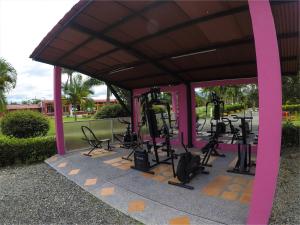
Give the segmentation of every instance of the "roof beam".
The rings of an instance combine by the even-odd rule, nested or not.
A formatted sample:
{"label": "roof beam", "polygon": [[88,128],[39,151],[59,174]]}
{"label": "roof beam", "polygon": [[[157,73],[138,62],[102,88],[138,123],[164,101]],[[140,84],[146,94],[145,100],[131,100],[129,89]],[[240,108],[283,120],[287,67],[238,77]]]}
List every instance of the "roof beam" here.
{"label": "roof beam", "polygon": [[[69,18],[67,22],[56,31],[56,35],[53,36],[33,55],[29,56],[32,58],[37,58],[49,44],[51,42],[55,39],[57,35],[61,33],[69,24],[72,20],[73,20],[78,16],[79,16],[81,12],[87,8],[93,1],[91,0],[86,0],[84,3],[84,5],[74,13],[74,15]],[[80,4],[81,4],[81,2],[79,2],[75,5]]]}
{"label": "roof beam", "polygon": [[[112,24],[103,29],[100,33],[105,33],[110,31],[120,25],[137,16],[142,13],[159,6],[160,5],[165,3],[167,2],[155,2],[151,4],[150,4],[141,10],[137,12],[135,12]],[[58,59],[55,61],[58,62],[66,57],[70,55],[77,50],[86,44],[94,39],[94,37],[91,37],[89,38],[73,48],[69,51],[67,52]],[[100,53],[98,57],[102,55]],[[126,6],[121,5],[124,7]],[[119,2],[118,4],[120,4]],[[85,64],[84,62],[83,64]],[[96,57],[97,59],[97,56]]]}
{"label": "roof beam", "polygon": [[[202,48],[198,48],[188,51],[183,52],[179,52],[175,54],[171,54],[161,57],[153,59],[157,61],[158,61],[171,58],[180,55],[191,54],[189,53],[205,51],[212,49],[217,49],[217,50],[225,48],[232,47],[245,44],[249,44],[253,42],[253,37],[251,36],[249,37],[237,40],[229,41],[231,42],[220,43],[206,47]],[[294,33],[286,33],[278,34],[278,38],[281,39],[289,38],[298,37],[298,33],[296,32]],[[145,64],[144,60],[143,62],[132,64],[128,64],[128,67],[134,66],[138,66],[144,64]],[[117,80],[119,81],[123,81],[134,80],[137,78],[130,78],[132,79],[124,80]],[[105,76],[107,75],[107,72],[105,72],[100,75]],[[113,76],[118,75],[116,74],[111,74],[110,77]],[[142,77],[147,77],[150,75],[146,75]],[[160,74],[162,73],[157,73],[159,74],[155,74],[154,76]]]}
{"label": "roof beam", "polygon": [[245,6],[242,6],[224,11],[215,13],[207,16],[200,17],[175,25],[159,31],[150,35],[142,37],[130,43],[130,45],[133,45],[149,39],[153,38],[157,36],[163,35],[186,27],[200,23],[207,22],[207,21],[223,17],[235,14],[248,10],[248,5],[243,5]]}
{"label": "roof beam", "polygon": [[[81,73],[92,77],[96,79],[101,80],[105,82],[107,82],[111,84],[126,90],[130,90],[128,88],[119,83],[114,81],[110,81],[97,74],[90,74],[89,72],[82,70],[76,70],[76,72],[80,72]],[[52,65],[54,65],[64,68],[72,70],[74,70],[74,68],[72,68],[67,65],[61,63],[53,64],[55,63],[51,64],[49,63],[53,63],[52,62],[41,60],[43,59],[37,59],[37,61]]]}
{"label": "roof beam", "polygon": [[[178,75],[179,74],[190,72],[199,71],[207,69],[211,69],[218,68],[227,67],[242,66],[254,64],[256,63],[256,60],[248,60],[250,61],[238,62],[228,63],[224,64],[212,65],[208,66],[196,67],[178,71]],[[135,81],[147,78],[154,77],[158,77],[164,75],[163,73],[157,73],[155,74],[150,74],[134,78],[120,80],[120,79],[117,81],[122,82]],[[281,61],[284,62],[292,60],[297,60],[297,56],[287,56],[289,57],[285,57],[281,58]]]}
{"label": "roof beam", "polygon": [[[209,15],[210,16],[201,17],[181,23],[171,27],[162,30],[147,36],[142,37],[132,42],[128,43],[129,46],[131,46],[160,35],[161,35],[183,28],[183,27],[192,25],[198,23],[205,22],[212,19],[216,19],[217,18],[226,16],[243,11],[248,10],[248,4],[244,6],[225,11]],[[85,61],[78,65],[78,67],[89,62],[106,55],[116,51],[120,48],[116,48],[105,53],[102,53],[92,58]]]}
{"label": "roof beam", "polygon": [[[94,37],[105,41],[117,47],[126,51],[127,51],[143,61],[145,61],[151,64],[159,69],[165,73],[184,83],[186,83],[186,81],[180,77],[177,73],[168,69],[162,65],[158,62],[149,57],[143,53],[131,47],[130,45],[122,43],[110,37],[103,35],[105,34],[95,32],[87,28],[75,23],[73,23],[69,26],[76,30]],[[77,65],[76,68],[78,67]]]}
{"label": "roof beam", "polygon": [[117,92],[110,83],[106,82],[107,87],[108,87],[116,98],[123,108],[128,114],[130,114],[130,110],[129,109],[122,99],[120,97]]}

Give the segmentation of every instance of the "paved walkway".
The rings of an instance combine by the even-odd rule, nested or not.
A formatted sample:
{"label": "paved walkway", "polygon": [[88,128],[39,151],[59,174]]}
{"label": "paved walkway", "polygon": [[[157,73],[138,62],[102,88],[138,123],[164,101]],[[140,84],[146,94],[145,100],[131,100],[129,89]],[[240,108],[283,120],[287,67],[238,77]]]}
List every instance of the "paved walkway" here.
{"label": "paved walkway", "polygon": [[126,155],[126,150],[122,149],[115,149],[113,153],[100,151],[92,157],[85,156],[80,152],[75,152],[60,156],[56,155],[46,160],[48,164],[84,189],[108,204],[117,209],[146,224],[241,224],[246,222],[249,201],[250,201],[253,177],[227,173],[226,170],[233,165],[236,158],[235,153],[227,152],[225,158],[212,157],[211,162],[214,166],[208,169],[211,173],[208,175],[197,175],[190,184],[196,188],[193,190],[189,190],[167,184],[167,181],[172,179],[171,167],[167,165],[160,165],[154,169],[155,175],[151,175],[130,169],[131,162],[121,159],[121,155]]}

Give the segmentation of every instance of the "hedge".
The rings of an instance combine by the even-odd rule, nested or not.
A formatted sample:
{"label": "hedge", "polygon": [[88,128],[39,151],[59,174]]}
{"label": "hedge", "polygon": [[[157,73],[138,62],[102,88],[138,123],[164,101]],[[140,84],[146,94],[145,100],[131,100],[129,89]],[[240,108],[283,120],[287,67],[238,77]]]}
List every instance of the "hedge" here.
{"label": "hedge", "polygon": [[246,107],[242,104],[234,104],[232,105],[225,105],[224,110],[224,112],[228,113],[230,112],[234,112],[240,110],[242,110]]}
{"label": "hedge", "polygon": [[15,163],[23,163],[28,164],[36,162],[40,162],[56,153],[56,146],[54,137],[45,137],[23,138],[17,138],[4,136],[0,136],[0,167],[3,166],[11,165]]}
{"label": "hedge", "polygon": [[10,112],[5,114],[1,121],[1,129],[3,134],[8,136],[12,136],[18,138],[25,138],[41,136],[45,136],[49,130],[49,121],[44,115],[39,112],[31,111],[24,111],[20,110],[22,111],[16,111]]}
{"label": "hedge", "polygon": [[128,114],[120,104],[108,104],[103,106],[102,106],[99,111],[96,112],[95,117],[97,119],[111,118],[124,117],[129,116]]}
{"label": "hedge", "polygon": [[283,124],[282,129],[282,146],[285,147],[298,147],[300,143],[300,126],[298,126],[294,125],[291,121],[287,121],[287,122]]}
{"label": "hedge", "polygon": [[300,112],[300,104],[295,104],[293,105],[283,105],[282,108],[283,111],[294,112]]}

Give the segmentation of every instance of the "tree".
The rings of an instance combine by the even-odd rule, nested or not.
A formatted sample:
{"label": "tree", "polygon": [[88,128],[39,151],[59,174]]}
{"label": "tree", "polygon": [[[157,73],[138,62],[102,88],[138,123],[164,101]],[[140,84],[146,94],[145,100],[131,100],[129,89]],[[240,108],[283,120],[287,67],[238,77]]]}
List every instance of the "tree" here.
{"label": "tree", "polygon": [[[94,78],[90,78],[87,80],[87,84],[91,85],[92,86],[105,85],[105,82],[102,81]],[[110,103],[110,96],[112,95],[111,92],[111,91],[107,85],[106,99],[106,103]]]}
{"label": "tree", "polygon": [[17,73],[13,66],[4,59],[2,58],[0,58],[0,111],[4,111],[7,103],[5,93],[6,93],[12,89],[15,88],[17,79]]}
{"label": "tree", "polygon": [[[85,106],[90,105],[92,100],[89,96],[93,94],[93,92],[91,89],[92,86],[86,81],[88,80],[83,80],[82,76],[80,74],[76,74],[76,75],[71,77],[69,81],[70,82],[63,83],[62,87],[64,95],[65,98],[68,103],[72,105],[71,110],[79,105],[81,106]],[[76,112],[75,115],[75,122],[77,119]]]}
{"label": "tree", "polygon": [[299,71],[297,76],[283,76],[282,79],[282,84],[283,104],[299,104],[300,102],[300,90],[299,92],[300,86],[300,71]]}

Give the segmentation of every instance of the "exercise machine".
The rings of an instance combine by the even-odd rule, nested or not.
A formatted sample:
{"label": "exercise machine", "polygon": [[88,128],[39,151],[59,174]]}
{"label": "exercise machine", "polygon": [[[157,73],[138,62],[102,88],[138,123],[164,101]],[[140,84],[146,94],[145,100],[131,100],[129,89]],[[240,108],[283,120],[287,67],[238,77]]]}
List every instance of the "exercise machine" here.
{"label": "exercise machine", "polygon": [[130,158],[134,152],[134,150],[138,145],[138,135],[134,132],[132,131],[131,122],[127,121],[123,119],[118,118],[118,121],[123,124],[125,124],[127,125],[125,133],[123,135],[121,134],[113,134],[114,139],[121,143],[121,148],[130,149],[131,149],[130,153],[126,156],[121,158],[127,160],[132,161],[132,159]]}
{"label": "exercise machine", "polygon": [[[168,185],[169,184],[181,187],[192,190],[194,189],[194,187],[187,184],[199,173],[205,174],[209,174],[209,172],[205,170],[205,162],[209,161],[205,159],[210,157],[209,153],[205,154],[205,156],[201,161],[201,157],[199,155],[195,155],[190,152],[187,147],[183,142],[183,133],[181,133],[181,144],[184,149],[185,152],[180,154],[176,154],[173,152],[171,152],[172,155],[171,160],[172,158],[172,163],[173,177],[178,179],[179,182],[172,181],[168,181]],[[179,156],[179,159],[176,171],[175,170],[174,159],[178,158]]]}
{"label": "exercise machine", "polygon": [[85,137],[81,139],[85,141],[90,145],[91,148],[89,152],[88,153],[84,153],[85,156],[87,156],[91,157],[93,155],[91,154],[95,149],[102,148],[103,148],[102,144],[105,143],[107,144],[107,151],[112,151],[112,149],[110,143],[110,139],[98,139],[94,133],[89,127],[85,126],[81,126],[81,129],[84,136]]}
{"label": "exercise machine", "polygon": [[118,121],[121,123],[127,125],[126,130],[124,134],[118,134],[114,133],[113,135],[116,140],[121,143],[121,148],[129,149],[134,145],[136,145],[137,139],[138,138],[136,133],[134,132],[132,132],[131,124],[132,123],[123,119],[118,118]]}
{"label": "exercise machine", "polygon": [[[145,172],[154,173],[151,169],[156,166],[162,163],[167,164],[172,164],[169,162],[171,159],[171,151],[172,151],[170,143],[170,135],[169,128],[171,127],[171,123],[170,108],[169,103],[161,99],[160,98],[160,88],[152,88],[147,92],[138,97],[138,99],[141,103],[142,109],[142,113],[141,128],[143,125],[147,125],[151,139],[151,144],[149,140],[146,143],[146,150],[144,147],[135,149],[134,152],[134,165],[132,168]],[[164,112],[160,112],[160,118],[163,124],[161,128],[159,128],[159,124],[157,120],[157,116],[153,107],[156,105],[165,106],[167,115],[166,117]],[[167,153],[167,157],[161,160],[158,153],[159,148]],[[158,137],[162,137],[166,140],[163,143],[159,144],[156,142],[156,138],[160,138]],[[152,148],[154,155],[154,159],[150,160],[149,154],[152,153]],[[168,126],[166,121],[166,120],[168,121]]]}
{"label": "exercise machine", "polygon": [[234,168],[227,170],[227,172],[242,174],[251,175],[255,175],[251,170],[251,168],[256,164],[252,161],[251,156],[252,158],[251,151],[251,144],[248,143],[248,140],[251,133],[251,130],[248,121],[253,119],[253,117],[247,117],[245,116],[241,117],[233,114],[233,118],[236,119],[240,120],[240,126],[242,134],[238,136],[238,158]]}

